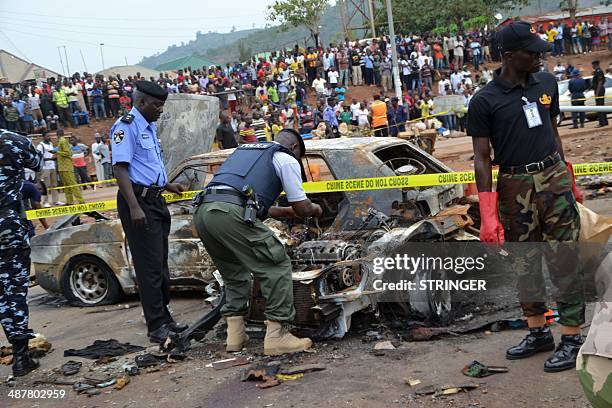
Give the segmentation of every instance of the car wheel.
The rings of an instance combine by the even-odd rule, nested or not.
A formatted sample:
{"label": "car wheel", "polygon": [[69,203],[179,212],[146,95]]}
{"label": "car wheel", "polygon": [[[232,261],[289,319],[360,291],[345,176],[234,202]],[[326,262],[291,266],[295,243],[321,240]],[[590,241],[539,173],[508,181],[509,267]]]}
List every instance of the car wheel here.
{"label": "car wheel", "polygon": [[[429,281],[435,280],[438,281],[447,281],[446,271],[421,270],[417,272],[414,281],[416,284],[415,290],[410,290],[410,305],[412,310],[426,319],[441,325],[448,325],[451,321],[452,304],[451,299],[451,290],[432,288],[429,287]],[[425,289],[421,288],[421,281],[426,287]]]}
{"label": "car wheel", "polygon": [[119,283],[109,267],[100,259],[94,256],[86,255],[72,258],[65,268],[61,280],[61,286],[62,292],[71,304],[78,306],[96,306],[116,303],[121,297],[123,293]]}

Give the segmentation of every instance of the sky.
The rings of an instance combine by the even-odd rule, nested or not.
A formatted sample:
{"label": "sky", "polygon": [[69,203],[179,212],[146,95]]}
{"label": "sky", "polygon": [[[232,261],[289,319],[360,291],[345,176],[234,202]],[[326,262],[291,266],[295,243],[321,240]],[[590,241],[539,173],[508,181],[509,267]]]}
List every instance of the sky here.
{"label": "sky", "polygon": [[169,45],[194,40],[197,31],[229,32],[234,26],[238,29],[262,28],[268,23],[265,18],[267,5],[274,0],[233,0],[229,1],[205,0],[102,0],[98,1],[84,0],[77,2],[66,0],[0,0],[0,48],[27,60],[62,74],[69,68],[71,72],[96,72],[102,69],[102,54],[105,68],[119,65],[136,64],[142,57],[165,51]]}

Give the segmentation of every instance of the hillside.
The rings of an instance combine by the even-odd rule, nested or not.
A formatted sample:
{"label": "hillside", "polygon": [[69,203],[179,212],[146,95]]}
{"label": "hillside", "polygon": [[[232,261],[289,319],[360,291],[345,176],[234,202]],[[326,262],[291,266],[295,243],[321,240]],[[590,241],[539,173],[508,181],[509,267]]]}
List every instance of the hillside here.
{"label": "hillside", "polygon": [[265,31],[261,29],[252,29],[248,30],[243,30],[227,33],[219,33],[215,32],[203,33],[200,32],[196,33],[196,39],[192,40],[185,44],[181,45],[170,45],[167,50],[161,53],[148,57],[144,57],[138,64],[153,69],[159,65],[176,59],[194,54],[194,53],[204,55],[211,49],[226,46],[232,44],[241,39],[259,31]]}
{"label": "hillside", "polygon": [[[206,59],[211,60],[219,64],[223,64],[240,60],[240,43],[251,54],[256,54],[260,52],[276,50],[282,47],[293,47],[297,42],[303,47],[305,38],[311,46],[312,40],[307,29],[301,28],[293,28],[286,31],[281,31],[276,27],[270,27],[265,29],[245,30],[236,31],[232,33],[210,33],[204,34],[184,45],[172,45],[165,52],[149,57],[145,57],[139,64],[147,67],[154,68],[160,64],[196,53],[201,55]],[[320,40],[324,44],[341,38],[339,33],[340,28],[336,6],[331,6],[322,15]]]}

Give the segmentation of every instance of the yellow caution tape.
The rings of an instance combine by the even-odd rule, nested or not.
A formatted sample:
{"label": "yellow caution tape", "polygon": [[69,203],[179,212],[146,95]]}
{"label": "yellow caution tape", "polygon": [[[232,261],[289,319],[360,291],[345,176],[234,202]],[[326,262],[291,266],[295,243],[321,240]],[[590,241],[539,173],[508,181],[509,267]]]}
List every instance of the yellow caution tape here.
{"label": "yellow caution tape", "polygon": [[[471,171],[440,173],[403,176],[393,176],[326,181],[310,182],[303,183],[303,187],[306,193],[323,193],[353,191],[432,186],[466,184],[475,183],[475,173]],[[116,200],[55,207],[27,211],[26,216],[28,220],[96,211],[112,210],[116,208]],[[612,162],[600,162],[598,163],[591,163],[573,164],[574,176],[580,176],[597,174],[612,173]],[[193,199],[200,190],[196,190],[175,194],[170,193],[162,195],[168,203]],[[498,178],[496,169],[493,173],[493,179]]]}
{"label": "yellow caution tape", "polygon": [[112,178],[114,179],[110,179],[104,180],[91,182],[76,184],[66,186],[62,186],[50,188],[47,188],[47,190],[55,190],[64,189],[70,187],[74,187],[92,185],[100,184],[105,183],[112,183],[116,182],[116,179]]}

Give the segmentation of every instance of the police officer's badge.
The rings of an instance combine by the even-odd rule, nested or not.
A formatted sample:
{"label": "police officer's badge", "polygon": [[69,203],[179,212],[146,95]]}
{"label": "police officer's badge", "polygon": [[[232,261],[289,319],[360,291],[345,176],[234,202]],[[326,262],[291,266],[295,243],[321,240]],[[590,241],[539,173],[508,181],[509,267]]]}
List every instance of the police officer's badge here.
{"label": "police officer's badge", "polygon": [[113,135],[113,139],[115,144],[119,144],[123,141],[124,137],[124,131],[122,130],[116,130]]}

